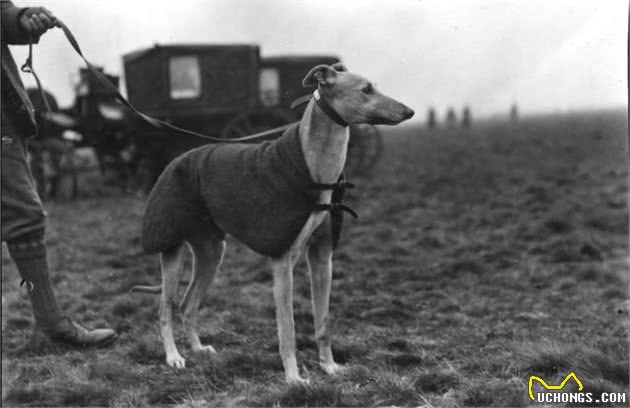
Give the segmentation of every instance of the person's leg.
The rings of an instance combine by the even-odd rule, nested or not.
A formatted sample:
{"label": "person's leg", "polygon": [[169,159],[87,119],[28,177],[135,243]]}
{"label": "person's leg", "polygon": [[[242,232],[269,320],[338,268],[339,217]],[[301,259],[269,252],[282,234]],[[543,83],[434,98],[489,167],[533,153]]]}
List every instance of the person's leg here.
{"label": "person's leg", "polygon": [[40,328],[47,332],[51,332],[58,323],[63,319],[63,315],[59,307],[55,298],[49,277],[45,243],[43,241],[43,230],[42,233],[28,235],[18,240],[12,240],[7,243],[10,257],[14,261],[23,280],[23,284],[26,288],[31,302],[36,323]]}
{"label": "person's leg", "polygon": [[29,294],[37,327],[45,332],[53,339],[84,346],[102,344],[115,338],[115,333],[110,329],[105,329],[90,331],[73,322],[62,313],[56,301],[49,276],[44,237],[46,215],[35,189],[35,184],[27,163],[25,146],[22,138],[3,135],[2,140],[1,169],[1,229],[2,241],[6,242],[11,257],[15,263]]}

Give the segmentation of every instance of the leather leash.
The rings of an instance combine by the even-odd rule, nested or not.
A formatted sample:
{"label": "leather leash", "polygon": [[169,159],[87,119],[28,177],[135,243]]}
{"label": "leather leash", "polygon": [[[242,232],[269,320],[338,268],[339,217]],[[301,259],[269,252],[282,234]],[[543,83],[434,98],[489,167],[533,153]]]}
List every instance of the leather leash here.
{"label": "leather leash", "polygon": [[25,62],[21,67],[21,71],[33,75],[37,85],[38,91],[43,102],[45,108],[47,112],[51,112],[52,110],[47,98],[43,90],[40,79],[36,73],[33,68],[32,62],[33,58],[32,43],[32,38],[29,37],[29,49],[28,56]]}
{"label": "leather leash", "polygon": [[[297,121],[258,133],[242,137],[229,139],[225,139],[196,132],[173,125],[167,122],[150,116],[141,112],[130,103],[109,80],[106,76],[92,65],[85,57],[75,37],[65,24],[59,20],[61,30],[72,47],[85,63],[87,68],[103,86],[113,93],[119,101],[149,124],[157,128],[174,131],[178,133],[190,135],[194,136],[218,143],[237,143],[248,142],[265,139],[270,136],[283,132],[299,122]],[[33,75],[44,104],[47,110],[52,111],[43,90],[41,83],[33,67],[33,42],[29,41],[29,55],[26,61],[21,68],[22,71]]]}
{"label": "leather leash", "polygon": [[[67,40],[75,51],[85,63],[87,68],[103,86],[113,93],[118,100],[128,108],[148,123],[157,128],[171,130],[180,133],[194,136],[218,143],[235,143],[248,142],[265,139],[270,136],[283,132],[299,122],[297,121],[261,132],[243,137],[227,139],[207,135],[179,127],[162,120],[152,117],[140,111],[131,104],[109,80],[106,76],[92,65],[85,57],[74,35],[70,30],[63,22],[59,21],[59,26],[62,30]],[[311,94],[297,98],[291,105],[291,109],[308,102],[312,97],[325,114],[338,124],[344,127],[349,125],[328,103],[320,94],[318,88]],[[51,108],[42,87],[41,82],[33,67],[33,44],[32,39],[29,42],[29,54],[25,62],[20,69],[24,72],[32,74],[35,79],[40,95],[46,109],[50,112]]]}

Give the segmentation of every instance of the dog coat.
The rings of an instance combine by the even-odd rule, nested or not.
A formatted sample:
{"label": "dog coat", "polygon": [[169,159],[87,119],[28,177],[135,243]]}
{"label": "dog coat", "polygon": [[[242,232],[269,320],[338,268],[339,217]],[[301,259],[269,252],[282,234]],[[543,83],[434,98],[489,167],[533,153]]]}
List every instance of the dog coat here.
{"label": "dog coat", "polygon": [[280,138],[258,144],[213,144],[200,147],[183,154],[168,165],[160,176],[149,196],[142,227],[142,244],[145,251],[151,253],[164,251],[197,234],[214,234],[222,240],[227,232],[255,251],[267,256],[278,257],[288,250],[314,210],[330,209],[332,220],[326,221],[332,228],[334,246],[338,240],[343,216],[339,203],[343,195],[343,187],[334,189],[332,202],[338,204],[320,206],[316,205],[322,187],[315,185],[310,176],[301,149],[299,135],[299,124],[286,130]]}

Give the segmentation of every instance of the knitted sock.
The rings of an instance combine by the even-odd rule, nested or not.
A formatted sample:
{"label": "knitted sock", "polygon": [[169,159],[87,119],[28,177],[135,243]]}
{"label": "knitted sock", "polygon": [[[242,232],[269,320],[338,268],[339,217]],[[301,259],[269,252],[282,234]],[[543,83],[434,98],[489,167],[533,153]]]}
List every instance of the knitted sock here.
{"label": "knitted sock", "polygon": [[64,317],[57,303],[49,277],[45,245],[42,239],[35,239],[35,240],[12,242],[6,243],[11,257],[15,263],[28,292],[32,306],[35,319],[37,325],[46,331],[50,332]]}

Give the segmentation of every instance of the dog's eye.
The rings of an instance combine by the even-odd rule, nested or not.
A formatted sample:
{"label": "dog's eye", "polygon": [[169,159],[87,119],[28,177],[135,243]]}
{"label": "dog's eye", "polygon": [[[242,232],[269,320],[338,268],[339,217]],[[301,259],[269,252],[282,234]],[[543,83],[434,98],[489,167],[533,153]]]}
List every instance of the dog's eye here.
{"label": "dog's eye", "polygon": [[362,88],[362,92],[366,94],[371,94],[373,92],[373,88],[372,84],[367,84],[366,86]]}

